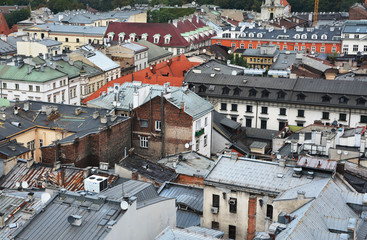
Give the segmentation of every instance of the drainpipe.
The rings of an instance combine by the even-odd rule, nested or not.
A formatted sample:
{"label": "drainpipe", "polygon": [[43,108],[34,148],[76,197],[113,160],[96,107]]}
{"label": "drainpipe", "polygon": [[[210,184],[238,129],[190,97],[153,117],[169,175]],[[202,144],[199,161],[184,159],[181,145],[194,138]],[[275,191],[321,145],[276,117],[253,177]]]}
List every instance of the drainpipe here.
{"label": "drainpipe", "polygon": [[255,237],[256,227],[256,213],[257,201],[257,197],[253,195],[250,195],[249,199],[248,210],[248,227],[247,236],[247,240],[251,240]]}

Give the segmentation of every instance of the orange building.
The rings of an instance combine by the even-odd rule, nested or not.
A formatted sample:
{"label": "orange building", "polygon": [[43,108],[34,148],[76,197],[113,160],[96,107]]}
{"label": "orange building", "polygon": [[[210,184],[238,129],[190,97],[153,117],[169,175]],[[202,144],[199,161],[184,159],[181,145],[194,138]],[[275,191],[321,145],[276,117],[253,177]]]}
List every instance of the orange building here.
{"label": "orange building", "polygon": [[285,29],[277,30],[273,28],[267,29],[261,28],[254,25],[249,25],[249,27],[245,27],[227,30],[220,33],[215,37],[212,38],[212,44],[217,44],[237,49],[237,48],[252,49],[260,48],[261,45],[266,44],[273,44],[277,45],[279,50],[304,51],[308,52],[329,53],[337,53],[341,51],[341,27],[334,27],[326,26],[318,29],[314,28],[299,28],[288,30]]}

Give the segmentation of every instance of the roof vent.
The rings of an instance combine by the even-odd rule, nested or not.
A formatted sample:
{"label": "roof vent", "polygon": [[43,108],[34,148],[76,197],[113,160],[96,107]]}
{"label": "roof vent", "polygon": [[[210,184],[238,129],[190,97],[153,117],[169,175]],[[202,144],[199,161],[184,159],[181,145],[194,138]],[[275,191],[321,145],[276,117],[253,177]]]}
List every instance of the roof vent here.
{"label": "roof vent", "polygon": [[100,114],[99,115],[99,111],[95,111],[94,113],[93,111],[93,119],[97,119],[98,118]]}
{"label": "roof vent", "polygon": [[76,116],[80,115],[80,114],[82,111],[83,110],[79,107],[75,109],[75,114]]}
{"label": "roof vent", "polygon": [[78,215],[72,215],[68,216],[67,221],[71,224],[69,225],[77,226],[81,226],[82,222],[82,216]]}
{"label": "roof vent", "polygon": [[300,178],[302,175],[302,168],[300,167],[295,167],[297,168],[293,168],[294,172],[292,176],[298,178]]}
{"label": "roof vent", "polygon": [[307,178],[309,179],[313,179],[314,177],[314,172],[312,171],[308,171],[308,175]]}
{"label": "roof vent", "polygon": [[209,77],[214,78],[216,74],[214,73],[213,73],[209,75],[211,76]]}
{"label": "roof vent", "polygon": [[297,191],[297,198],[298,200],[302,200],[305,199],[305,191]]}
{"label": "roof vent", "polygon": [[106,124],[107,122],[107,118],[108,117],[104,116],[103,117],[102,116],[100,120],[102,124]]}

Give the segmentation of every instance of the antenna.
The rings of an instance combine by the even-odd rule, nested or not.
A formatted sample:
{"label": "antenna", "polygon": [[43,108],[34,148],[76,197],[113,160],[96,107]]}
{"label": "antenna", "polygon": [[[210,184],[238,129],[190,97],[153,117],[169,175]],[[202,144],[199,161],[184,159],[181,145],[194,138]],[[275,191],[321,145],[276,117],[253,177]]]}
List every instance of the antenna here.
{"label": "antenna", "polygon": [[42,204],[45,204],[51,197],[52,196],[48,193],[43,193],[41,196],[41,200]]}
{"label": "antenna", "polygon": [[23,189],[27,189],[29,186],[27,182],[25,181],[23,181],[21,185]]}
{"label": "antenna", "polygon": [[121,209],[123,210],[127,210],[129,206],[129,205],[126,201],[122,201],[120,204]]}

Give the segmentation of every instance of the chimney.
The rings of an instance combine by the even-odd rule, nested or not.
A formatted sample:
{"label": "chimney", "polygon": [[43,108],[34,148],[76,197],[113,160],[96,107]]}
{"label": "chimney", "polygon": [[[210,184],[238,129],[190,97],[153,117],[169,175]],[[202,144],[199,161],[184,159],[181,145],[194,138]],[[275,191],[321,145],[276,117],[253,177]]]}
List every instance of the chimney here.
{"label": "chimney", "polygon": [[177,29],[177,25],[178,21],[179,20],[175,19],[173,21],[172,19],[172,23]]}
{"label": "chimney", "polygon": [[78,108],[75,109],[75,115],[78,116],[79,116],[82,110],[79,106]]}
{"label": "chimney", "polygon": [[100,118],[100,122],[103,124],[106,124],[107,122],[107,118],[108,117],[104,116]]}
{"label": "chimney", "polygon": [[6,116],[5,112],[0,112],[0,119],[1,121],[5,121],[6,120]]}
{"label": "chimney", "polygon": [[117,118],[117,116],[116,115],[112,115],[111,118],[111,122],[114,122]]}
{"label": "chimney", "polygon": [[34,192],[29,192],[28,195],[28,199],[29,201],[33,201],[34,199]]}
{"label": "chimney", "polygon": [[132,171],[132,178],[130,179],[134,180],[138,180],[138,175],[137,171]]}
{"label": "chimney", "polygon": [[303,144],[305,140],[305,133],[301,132],[299,134],[299,141],[298,142],[299,144]]}
{"label": "chimney", "polygon": [[248,210],[248,225],[247,236],[247,240],[251,240],[254,239],[256,230],[256,215],[257,201],[257,197],[253,195],[250,195],[249,199]]}
{"label": "chimney", "polygon": [[281,167],[285,167],[286,165],[286,160],[284,159],[279,159],[278,165]]}
{"label": "chimney", "polygon": [[299,191],[301,190],[297,191],[297,199],[299,200],[301,200],[305,199],[305,192],[303,191]]}
{"label": "chimney", "polygon": [[95,111],[93,114],[93,119],[97,119],[98,118],[100,114],[99,115],[99,111]]}
{"label": "chimney", "polygon": [[24,111],[28,111],[30,108],[30,103],[29,102],[25,102],[23,107]]}
{"label": "chimney", "polygon": [[139,106],[139,93],[137,90],[135,93],[134,91],[133,98],[133,109],[134,109]]}
{"label": "chimney", "polygon": [[319,146],[320,144],[321,146],[321,131],[316,131],[315,136],[315,145]]}
{"label": "chimney", "polygon": [[183,112],[185,109],[185,102],[180,102],[180,108]]}

